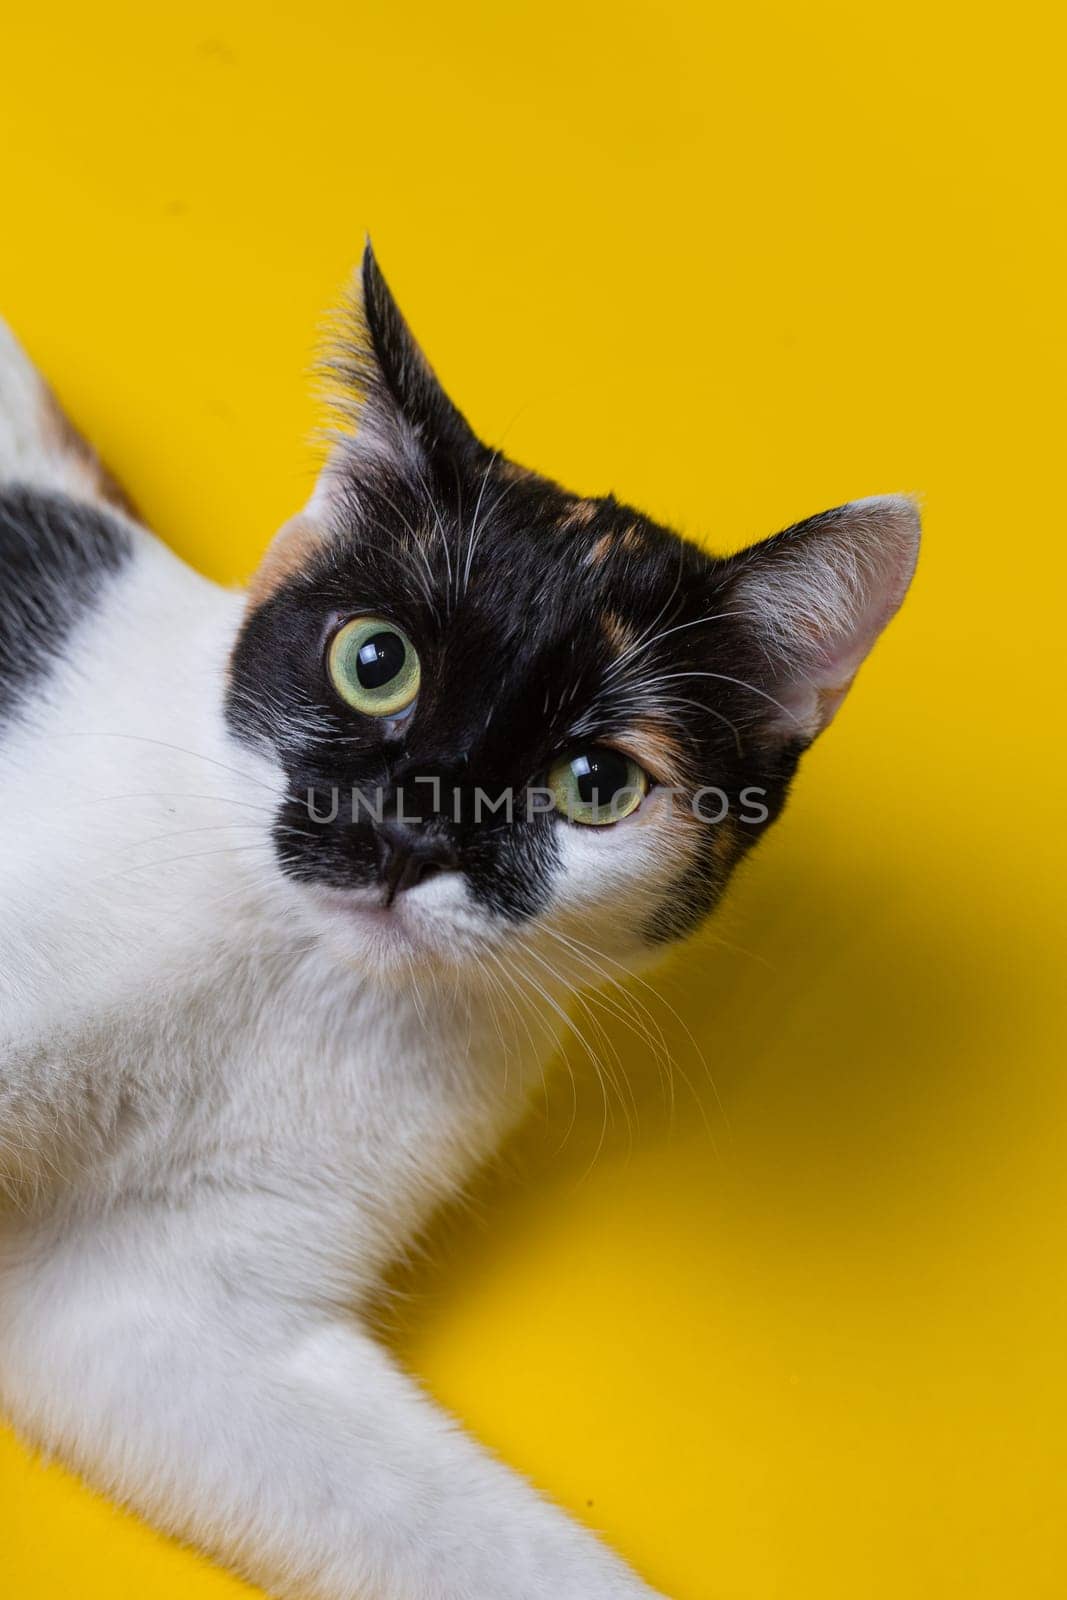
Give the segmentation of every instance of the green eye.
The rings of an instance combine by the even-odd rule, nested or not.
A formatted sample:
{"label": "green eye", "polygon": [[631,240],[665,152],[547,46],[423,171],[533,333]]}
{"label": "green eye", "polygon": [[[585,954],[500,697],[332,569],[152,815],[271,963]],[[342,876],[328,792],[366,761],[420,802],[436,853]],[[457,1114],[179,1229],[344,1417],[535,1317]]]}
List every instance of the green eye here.
{"label": "green eye", "polygon": [[636,762],[617,751],[606,747],[594,747],[556,762],[547,775],[547,785],[553,796],[557,810],[571,822],[583,825],[604,826],[621,820],[636,810],[649,790],[649,777]]}
{"label": "green eye", "polygon": [[330,679],[336,691],[347,703],[368,716],[397,717],[409,708],[418,693],[421,677],[419,658],[410,640],[396,625],[379,617],[363,617],[347,622],[335,635],[329,647],[327,662]]}

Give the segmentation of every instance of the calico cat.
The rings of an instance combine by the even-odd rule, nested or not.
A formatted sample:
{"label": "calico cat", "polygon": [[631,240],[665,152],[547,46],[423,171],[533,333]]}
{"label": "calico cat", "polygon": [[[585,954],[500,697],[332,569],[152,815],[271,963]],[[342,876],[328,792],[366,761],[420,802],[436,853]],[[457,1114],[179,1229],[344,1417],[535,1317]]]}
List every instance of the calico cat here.
{"label": "calico cat", "polygon": [[0,1408],[18,1429],[116,1498],[279,1596],[318,1600],[635,1600],[652,1592],[599,1543],[463,1435],[395,1366],[366,1330],[366,1311],[388,1264],[515,1122],[561,1031],[570,993],[644,963],[711,913],[738,861],[780,812],[800,755],[832,717],[864,656],[903,598],[917,557],[918,515],[904,498],[863,500],[812,518],[735,557],[716,559],[614,498],[581,499],[481,444],[433,376],[367,249],[347,345],[334,367],[350,409],[308,506],[276,535],[246,593],[228,592],[192,572],[148,533],[7,334],[0,347]]}

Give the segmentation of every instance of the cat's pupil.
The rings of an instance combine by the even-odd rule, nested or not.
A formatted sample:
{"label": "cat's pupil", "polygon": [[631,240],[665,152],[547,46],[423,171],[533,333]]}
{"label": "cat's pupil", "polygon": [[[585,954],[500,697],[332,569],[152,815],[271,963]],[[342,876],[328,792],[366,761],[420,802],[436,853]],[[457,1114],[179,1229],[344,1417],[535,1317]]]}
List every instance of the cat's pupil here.
{"label": "cat's pupil", "polygon": [[622,789],[626,788],[630,774],[627,759],[613,750],[601,749],[587,752],[573,759],[572,768],[578,793],[583,804],[601,808],[609,806],[615,795]]}
{"label": "cat's pupil", "polygon": [[404,666],[406,651],[405,644],[397,634],[391,631],[381,631],[374,634],[361,645],[357,654],[356,672],[361,685],[369,691],[386,685],[394,679]]}

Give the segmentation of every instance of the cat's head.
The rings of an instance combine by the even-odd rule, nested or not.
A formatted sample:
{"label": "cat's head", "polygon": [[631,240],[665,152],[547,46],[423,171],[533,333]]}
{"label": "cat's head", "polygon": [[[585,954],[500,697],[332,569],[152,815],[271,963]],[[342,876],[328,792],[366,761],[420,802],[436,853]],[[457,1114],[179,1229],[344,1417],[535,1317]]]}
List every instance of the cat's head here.
{"label": "cat's head", "polygon": [[286,786],[272,830],[277,866],[356,962],[402,975],[415,962],[459,967],[543,935],[587,961],[629,962],[692,930],[713,910],[738,862],[780,811],[800,755],[832,718],[861,662],[908,589],[919,543],[917,510],[904,498],[867,499],[823,513],[731,558],[717,559],[613,497],[581,499],[482,444],[443,391],[406,325],[368,247],[349,337],[335,374],[349,400],[352,427],[338,438],[308,507],[277,535],[251,585],[246,618],[232,658],[228,713],[236,733],[270,755]]}

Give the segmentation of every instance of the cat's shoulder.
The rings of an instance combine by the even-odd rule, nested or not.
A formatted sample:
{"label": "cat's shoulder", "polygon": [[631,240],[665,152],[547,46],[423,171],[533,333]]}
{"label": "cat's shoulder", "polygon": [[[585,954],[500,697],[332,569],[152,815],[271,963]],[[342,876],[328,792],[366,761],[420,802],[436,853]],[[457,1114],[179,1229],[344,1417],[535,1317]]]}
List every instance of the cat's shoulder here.
{"label": "cat's shoulder", "polygon": [[103,466],[93,448],[72,425],[53,392],[8,326],[0,319],[0,717],[5,715],[47,668],[73,623],[95,606],[111,579],[132,560],[138,535],[127,496]]}
{"label": "cat's shoulder", "polygon": [[136,510],[124,488],[106,468],[96,450],[72,423],[53,390],[6,323],[0,317],[0,485],[18,483],[70,494],[76,500],[112,507],[136,518]]}
{"label": "cat's shoulder", "polygon": [[[60,624],[71,616],[68,608],[93,598],[103,580],[119,571],[133,555],[136,534],[127,520],[98,506],[28,484],[0,484],[0,637],[6,625],[45,626],[50,614]],[[49,601],[61,609],[49,612]]]}
{"label": "cat's shoulder", "polygon": [[71,499],[68,495],[19,484],[0,486],[0,718],[17,703],[63,649],[71,627],[95,607],[114,578],[130,563],[135,551],[135,531],[125,519],[101,507]]}

